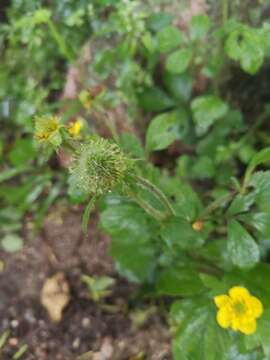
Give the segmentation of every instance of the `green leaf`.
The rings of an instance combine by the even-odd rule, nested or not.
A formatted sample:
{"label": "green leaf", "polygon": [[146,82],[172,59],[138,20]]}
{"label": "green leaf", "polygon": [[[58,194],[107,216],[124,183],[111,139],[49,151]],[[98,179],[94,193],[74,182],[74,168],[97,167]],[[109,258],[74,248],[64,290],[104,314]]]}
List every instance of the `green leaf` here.
{"label": "green leaf", "polygon": [[163,12],[157,12],[159,13],[155,13],[148,18],[148,25],[150,29],[154,31],[158,31],[167,26],[172,22],[173,18],[172,14]]}
{"label": "green leaf", "polygon": [[174,309],[173,316],[181,319],[177,333],[173,343],[173,350],[174,358],[178,360],[224,360],[223,356],[229,349],[225,347],[228,343],[228,337],[227,333],[221,330],[216,323],[213,304],[209,300],[204,303],[198,299],[193,299],[193,301],[185,300],[178,303],[177,310],[174,304]]}
{"label": "green leaf", "polygon": [[130,204],[121,204],[113,206],[112,205],[102,212],[101,217],[101,225],[104,230],[110,234],[113,235],[123,231],[128,231],[133,233],[137,237],[145,237],[149,235],[149,232],[147,224],[147,218],[144,211],[136,205]]}
{"label": "green leaf", "polygon": [[101,226],[106,232],[112,236],[112,242],[111,253],[117,268],[120,273],[125,276],[131,281],[139,282],[151,279],[157,262],[155,258],[156,254],[156,249],[152,242],[151,237],[152,230],[148,223],[150,220],[141,208],[134,204],[118,204],[116,205],[110,205],[101,215]]}
{"label": "green leaf", "polygon": [[13,145],[12,149],[8,155],[9,159],[12,164],[13,165],[17,167],[20,166],[27,165],[30,161],[34,159],[36,153],[33,144],[32,139],[18,139]]}
{"label": "green leaf", "polygon": [[264,51],[259,32],[254,29],[245,27],[241,27],[240,29],[232,31],[228,37],[225,44],[225,51],[230,58],[240,62],[241,66],[244,70],[250,74],[255,74],[262,65],[264,58]]}
{"label": "green leaf", "polygon": [[270,355],[270,309],[266,309],[268,310],[264,311],[263,315],[257,322],[257,328],[256,335],[259,339],[265,353],[268,357],[269,359]]}
{"label": "green leaf", "polygon": [[228,254],[231,259],[233,264],[237,267],[244,269],[252,268],[258,263],[260,259],[260,255],[259,248],[255,241],[251,236],[245,229],[241,224],[234,220],[231,220],[228,225],[228,245],[227,250]]}
{"label": "green leaf", "polygon": [[90,293],[90,295],[93,300],[97,302],[111,294],[111,291],[108,289],[111,288],[115,283],[115,279],[107,276],[95,277],[90,276],[86,275],[82,275],[81,279],[87,286]]}
{"label": "green leaf", "polygon": [[255,194],[253,193],[252,193],[245,195],[239,194],[235,197],[230,206],[227,212],[228,216],[232,216],[239,213],[247,212],[250,208],[252,204],[253,204],[255,199]]}
{"label": "green leaf", "polygon": [[165,71],[164,75],[164,79],[165,85],[168,91],[175,99],[180,100],[186,102],[190,99],[192,91],[192,86],[193,80],[191,75],[187,73],[184,73],[180,75],[174,74]]}
{"label": "green leaf", "polygon": [[204,242],[204,231],[197,231],[193,230],[191,223],[180,217],[174,217],[164,226],[161,231],[161,235],[168,247],[174,250],[193,248],[200,247]]}
{"label": "green leaf", "polygon": [[148,151],[161,150],[166,148],[172,143],[179,137],[178,131],[178,121],[176,112],[169,112],[157,116],[152,120],[147,130],[146,137],[146,147]]}
{"label": "green leaf", "polygon": [[208,16],[204,14],[200,14],[200,15],[193,16],[191,22],[190,27],[190,31],[191,39],[194,40],[198,40],[204,37],[207,33],[210,27],[210,20]]}
{"label": "green leaf", "polygon": [[152,111],[159,112],[165,110],[174,106],[175,102],[162,90],[156,87],[152,88],[146,88],[141,92],[137,95],[139,104],[143,109],[144,110],[151,112]]}
{"label": "green leaf", "polygon": [[244,187],[246,187],[249,183],[251,175],[258,165],[259,165],[265,162],[269,162],[270,160],[270,147],[269,147],[260,151],[256,154],[254,156],[251,160],[246,170],[244,177]]}
{"label": "green leaf", "polygon": [[174,74],[179,74],[184,73],[187,69],[190,63],[192,56],[192,50],[189,48],[184,48],[179,50],[178,50],[169,55],[166,60],[166,70]]}
{"label": "green leaf", "polygon": [[164,28],[158,32],[157,37],[157,45],[160,52],[165,53],[169,52],[174,49],[183,42],[183,36],[181,32],[178,28],[175,27],[170,25]]}
{"label": "green leaf", "polygon": [[171,269],[163,271],[159,276],[157,280],[157,290],[160,295],[179,296],[189,296],[197,294],[204,291],[205,288],[196,270],[185,268],[177,268],[175,269]]}
{"label": "green leaf", "polygon": [[213,95],[205,95],[196,98],[192,101],[191,106],[196,126],[197,133],[200,135],[203,135],[215,121],[225,116],[228,110],[228,105],[218,97]]}
{"label": "green leaf", "polygon": [[23,247],[23,239],[17,235],[15,234],[7,234],[9,235],[5,235],[3,239],[2,237],[1,244],[3,249],[8,252],[15,252],[19,250]]}
{"label": "green leaf", "polygon": [[111,254],[116,265],[116,269],[118,270],[120,274],[126,277],[131,281],[135,282],[139,282],[148,281],[152,279],[154,270],[157,262],[156,259],[157,254],[156,253],[154,244],[150,240],[150,238],[142,237],[141,238],[140,233],[135,234],[130,231],[127,231],[113,236],[111,250]]}

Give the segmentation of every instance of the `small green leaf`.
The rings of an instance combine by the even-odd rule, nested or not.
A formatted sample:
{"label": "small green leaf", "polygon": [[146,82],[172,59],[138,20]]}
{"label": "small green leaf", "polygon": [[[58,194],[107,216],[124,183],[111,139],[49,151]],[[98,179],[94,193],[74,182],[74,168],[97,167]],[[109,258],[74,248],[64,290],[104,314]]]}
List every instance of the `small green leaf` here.
{"label": "small green leaf", "polygon": [[204,37],[207,33],[210,27],[210,20],[208,16],[204,14],[200,14],[200,15],[193,16],[191,21],[190,30],[191,39],[194,40],[198,40]]}
{"label": "small green leaf", "polygon": [[165,53],[166,53],[174,49],[183,42],[183,36],[181,32],[178,28],[175,27],[170,25],[164,28],[158,32],[157,37],[158,48],[160,52]]}
{"label": "small green leaf", "polygon": [[233,264],[237,267],[244,269],[252,268],[257,264],[260,259],[260,255],[259,248],[255,241],[251,236],[245,229],[241,224],[234,220],[228,223],[228,245],[227,250]]}
{"label": "small green leaf", "polygon": [[254,29],[245,27],[241,27],[240,29],[235,30],[230,33],[226,41],[225,46],[225,51],[230,58],[240,62],[241,66],[244,70],[250,74],[255,74],[262,65],[264,57],[264,51],[259,32]]}
{"label": "small green leaf", "polygon": [[144,110],[151,112],[153,111],[158,112],[165,110],[174,106],[175,104],[174,100],[173,100],[162,90],[156,87],[152,87],[154,88],[146,88],[141,92],[137,95],[139,104]]}
{"label": "small green leaf", "polygon": [[180,75],[169,73],[171,72],[165,72],[164,75],[164,79],[165,85],[168,91],[172,96],[178,100],[180,100],[186,102],[190,99],[192,91],[192,87],[193,81],[192,76],[188,73],[184,73]]}
{"label": "small green leaf", "polygon": [[5,236],[2,238],[1,243],[3,249],[8,252],[15,252],[21,249],[23,245],[23,239],[17,235],[15,234],[9,234]]}
{"label": "small green leaf", "polygon": [[244,177],[244,183],[243,187],[245,188],[248,184],[250,180],[251,175],[258,165],[259,165],[265,162],[269,162],[270,160],[270,147],[269,147],[260,151],[256,154],[254,156],[251,160],[246,170]]}
{"label": "small green leaf", "polygon": [[178,125],[176,112],[169,112],[157,116],[152,120],[147,130],[146,137],[146,147],[148,151],[161,150],[166,148],[179,137],[177,126]]}
{"label": "small green leaf", "polygon": [[166,64],[166,70],[174,74],[179,74],[184,73],[187,69],[191,60],[192,56],[192,50],[188,48],[184,48],[174,52],[167,57]]}
{"label": "small green leaf", "polygon": [[203,135],[215,121],[225,116],[228,110],[228,105],[218,97],[213,95],[207,95],[201,96],[196,98],[192,101],[191,106],[196,126],[197,131],[199,135]]}
{"label": "small green leaf", "polygon": [[27,165],[30,161],[34,159],[36,153],[33,144],[32,139],[18,139],[13,145],[12,149],[9,154],[8,156],[11,163],[15,166],[20,166]]}

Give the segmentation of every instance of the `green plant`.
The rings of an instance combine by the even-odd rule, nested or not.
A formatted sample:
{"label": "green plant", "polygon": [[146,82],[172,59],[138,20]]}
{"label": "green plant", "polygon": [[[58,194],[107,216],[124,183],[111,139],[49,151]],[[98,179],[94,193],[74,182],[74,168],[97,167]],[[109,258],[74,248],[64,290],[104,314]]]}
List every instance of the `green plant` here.
{"label": "green plant", "polygon": [[[50,155],[61,148],[72,157],[69,173],[62,177],[59,171],[57,184],[62,190],[67,175],[68,198],[78,203],[87,203],[83,217],[83,230],[87,232],[89,215],[94,204],[100,213],[100,227],[113,238],[111,252],[117,271],[131,282],[140,283],[146,297],[169,297],[171,306],[169,320],[173,337],[173,352],[175,360],[202,359],[208,360],[269,359],[270,293],[267,286],[270,274],[269,255],[270,228],[269,185],[270,139],[268,135],[269,102],[267,77],[268,69],[270,24],[260,18],[261,7],[250,8],[259,16],[241,10],[242,4],[225,0],[213,7],[213,13],[194,15],[186,29],[180,28],[172,13],[163,11],[167,2],[160,1],[153,14],[153,1],[107,1],[74,7],[68,19],[54,24],[53,12],[44,8],[28,13],[2,32],[11,31],[10,53],[6,54],[9,65],[7,75],[14,71],[18,76],[18,82],[15,86],[4,72],[2,76],[7,91],[6,100],[25,91],[24,99],[13,117],[15,124],[19,124],[26,108],[31,109],[30,118],[38,107],[40,114],[51,114],[62,105],[44,101],[51,91],[62,87],[64,81],[53,69],[59,59],[71,62],[85,39],[83,30],[78,42],[73,27],[91,23],[91,45],[97,48],[81,82],[82,91],[67,110],[56,122],[53,114],[36,118],[36,138]],[[33,79],[23,88],[18,69],[9,59],[23,51],[15,46],[19,41],[25,43],[32,59],[31,65],[41,83],[48,73],[50,86],[42,88]],[[96,135],[94,126],[76,138],[66,122],[78,109],[89,123],[98,113],[114,139],[108,140]],[[135,126],[144,134],[140,137],[132,133],[119,133],[116,125],[108,115],[121,105]],[[16,164],[28,165],[31,143],[26,142],[25,156],[15,150],[8,157],[14,166],[3,173],[3,181],[28,170]],[[96,302],[106,294],[108,282],[84,277]],[[45,42],[48,35],[58,47],[58,56],[53,56],[52,42]],[[39,53],[38,37],[48,46]],[[24,76],[29,73],[28,59],[24,57]],[[24,125],[28,133],[34,129],[29,120]],[[97,95],[92,89],[101,84],[105,84]],[[46,159],[38,156],[38,163],[44,166]],[[33,181],[45,181],[43,177],[32,176]],[[21,202],[17,193],[14,206]],[[233,296],[236,287],[242,295]],[[44,25],[50,32],[39,32]],[[30,192],[26,188],[23,199]],[[43,58],[51,59],[47,64]],[[4,188],[5,197],[9,194]]]}

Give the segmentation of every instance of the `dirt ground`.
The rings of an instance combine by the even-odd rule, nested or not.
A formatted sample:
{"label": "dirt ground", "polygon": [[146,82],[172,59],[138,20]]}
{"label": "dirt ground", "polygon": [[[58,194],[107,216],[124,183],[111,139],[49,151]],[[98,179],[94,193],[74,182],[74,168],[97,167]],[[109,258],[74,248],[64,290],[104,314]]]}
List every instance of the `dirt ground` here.
{"label": "dirt ground", "polygon": [[[4,269],[0,274],[0,336],[9,329],[10,335],[5,345],[0,351],[0,360],[9,360],[23,344],[28,344],[28,351],[19,359],[26,360],[76,360],[79,355],[91,351],[86,359],[101,360],[141,360],[145,359],[156,360],[167,360],[172,359],[170,352],[170,340],[168,328],[163,319],[155,312],[140,326],[136,326],[132,318],[132,312],[148,308],[150,304],[134,301],[138,289],[117,276],[108,253],[110,245],[110,239],[100,232],[97,226],[97,218],[93,215],[89,227],[89,239],[84,239],[81,232],[81,209],[75,208],[71,210],[63,206],[59,206],[50,212],[39,235],[31,238],[31,231],[25,230],[25,246],[21,251],[11,254],[0,252],[0,260],[4,262]],[[61,321],[56,324],[51,321],[46,310],[42,305],[40,299],[42,287],[47,278],[59,272],[63,273],[70,288],[70,300],[63,313]],[[113,276],[116,280],[112,294],[101,303],[96,304],[90,299],[88,290],[81,280],[81,274],[101,276],[102,275]]]}

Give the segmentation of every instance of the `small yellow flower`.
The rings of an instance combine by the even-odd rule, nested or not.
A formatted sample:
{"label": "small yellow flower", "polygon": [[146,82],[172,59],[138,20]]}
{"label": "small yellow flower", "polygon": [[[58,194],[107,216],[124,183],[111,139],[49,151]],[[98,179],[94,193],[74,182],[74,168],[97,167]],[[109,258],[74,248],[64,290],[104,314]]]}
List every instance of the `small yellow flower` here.
{"label": "small yellow flower", "polygon": [[69,126],[68,131],[70,135],[70,136],[75,137],[79,135],[83,126],[83,122],[79,119],[77,120],[70,125],[72,126]]}
{"label": "small yellow flower", "polygon": [[218,309],[217,316],[217,321],[219,325],[223,328],[231,328],[236,331],[239,331],[247,335],[253,334],[256,330],[256,319],[262,315],[263,311],[263,306],[260,300],[250,294],[246,288],[239,286],[234,286],[229,291],[229,295],[219,295],[214,297],[214,301]]}
{"label": "small yellow flower", "polygon": [[51,137],[53,137],[58,131],[60,127],[59,117],[55,116],[40,116],[42,117],[37,117],[35,121],[35,136],[38,141],[43,142],[49,141]]}

